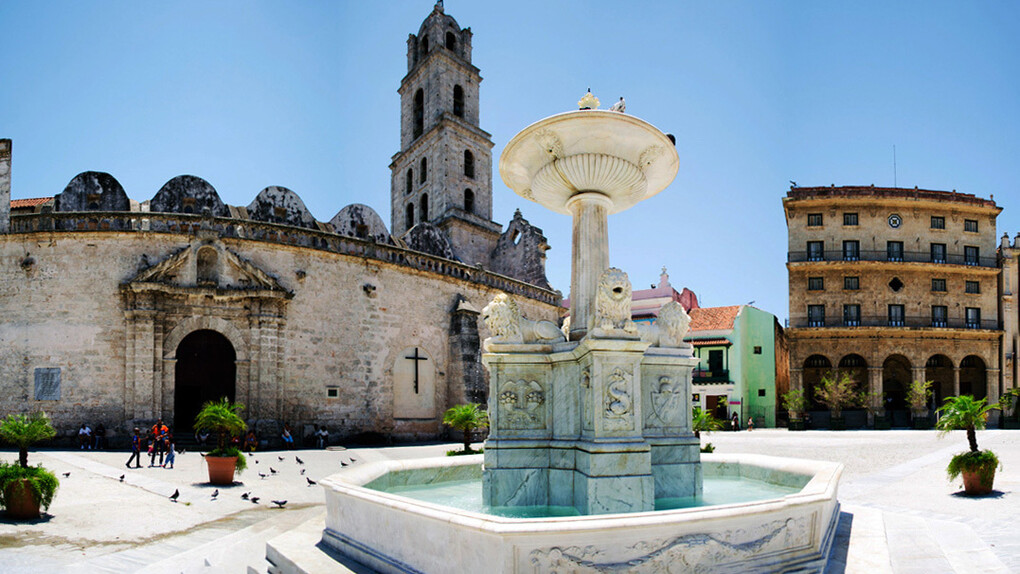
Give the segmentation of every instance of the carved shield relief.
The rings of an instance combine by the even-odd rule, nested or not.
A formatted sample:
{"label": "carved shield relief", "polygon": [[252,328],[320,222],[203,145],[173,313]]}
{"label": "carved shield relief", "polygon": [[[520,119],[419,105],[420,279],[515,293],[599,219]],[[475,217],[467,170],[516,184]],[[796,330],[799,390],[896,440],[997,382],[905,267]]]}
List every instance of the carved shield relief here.
{"label": "carved shield relief", "polygon": [[679,382],[673,381],[669,376],[661,376],[651,393],[651,404],[654,415],[657,420],[648,420],[648,426],[653,427],[661,426],[666,427],[679,426],[681,421],[681,409],[683,401],[683,396]]}
{"label": "carved shield relief", "polygon": [[518,380],[505,382],[500,388],[498,398],[499,420],[499,428],[513,430],[533,430],[546,428],[546,394],[541,384],[535,381]]}

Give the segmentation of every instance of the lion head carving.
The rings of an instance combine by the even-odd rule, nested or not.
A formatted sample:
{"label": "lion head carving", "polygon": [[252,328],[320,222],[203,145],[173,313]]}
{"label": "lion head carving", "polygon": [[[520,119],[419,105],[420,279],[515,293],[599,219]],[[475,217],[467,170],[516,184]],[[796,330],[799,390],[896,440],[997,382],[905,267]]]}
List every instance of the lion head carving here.
{"label": "lion head carving", "polygon": [[608,268],[600,277],[596,291],[595,310],[589,330],[599,329],[606,332],[617,330],[623,330],[629,333],[636,333],[636,328],[631,321],[631,302],[632,288],[627,274],[622,270],[615,268]]}
{"label": "lion head carving", "polygon": [[691,319],[681,304],[675,301],[669,301],[660,308],[658,315],[657,322],[661,329],[659,346],[676,347],[681,346],[684,338],[688,332],[690,327]]}
{"label": "lion head carving", "polygon": [[501,343],[519,343],[523,342],[520,326],[521,317],[519,309],[515,301],[504,292],[496,295],[492,301],[482,309],[482,318],[492,335],[486,342]]}

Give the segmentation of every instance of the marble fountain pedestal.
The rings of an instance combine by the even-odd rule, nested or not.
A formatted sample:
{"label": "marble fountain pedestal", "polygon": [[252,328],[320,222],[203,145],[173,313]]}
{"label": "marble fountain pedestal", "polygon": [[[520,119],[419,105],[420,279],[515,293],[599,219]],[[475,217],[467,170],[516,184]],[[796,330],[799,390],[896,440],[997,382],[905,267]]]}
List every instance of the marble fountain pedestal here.
{"label": "marble fountain pedestal", "polygon": [[[328,507],[319,547],[344,555],[381,572],[748,572],[822,572],[840,513],[837,494],[842,465],[750,455],[705,455],[703,462],[691,426],[691,374],[698,362],[683,339],[691,321],[678,302],[664,304],[654,325],[635,325],[630,319],[631,286],[625,272],[609,266],[607,217],[663,190],[674,179],[680,162],[672,142],[654,126],[630,115],[598,109],[590,92],[579,102],[581,110],[552,116],[529,126],[511,140],[500,158],[500,172],[507,185],[520,195],[573,218],[571,314],[563,330],[551,323],[524,319],[510,296],[501,293],[481,312],[492,337],[485,339],[483,361],[490,373],[490,431],[483,456],[363,464],[322,480]],[[699,496],[704,477],[758,481],[790,489],[772,498],[656,511],[656,500]],[[481,479],[483,511],[462,509],[399,495],[403,487],[434,486]],[[275,573],[325,571],[319,566],[306,566],[294,557],[301,553],[272,542],[266,548]],[[572,507],[580,515],[514,518],[489,511],[496,507],[546,507]]]}
{"label": "marble fountain pedestal", "polygon": [[654,510],[656,498],[697,496],[702,488],[698,441],[692,433],[690,405],[692,369],[699,363],[682,339],[690,320],[678,303],[671,310],[677,320],[670,333],[663,321],[642,333],[630,319],[631,287],[625,273],[609,266],[607,215],[620,212],[663,190],[675,177],[679,163],[677,151],[665,134],[641,119],[618,112],[583,109],[546,118],[524,129],[507,144],[498,166],[505,183],[519,195],[560,213],[573,216],[570,340],[537,330],[534,336],[507,336],[501,315],[490,305],[482,314],[494,336],[486,341],[483,362],[490,373],[490,435],[485,445],[484,500],[491,506],[573,506],[584,515]]}

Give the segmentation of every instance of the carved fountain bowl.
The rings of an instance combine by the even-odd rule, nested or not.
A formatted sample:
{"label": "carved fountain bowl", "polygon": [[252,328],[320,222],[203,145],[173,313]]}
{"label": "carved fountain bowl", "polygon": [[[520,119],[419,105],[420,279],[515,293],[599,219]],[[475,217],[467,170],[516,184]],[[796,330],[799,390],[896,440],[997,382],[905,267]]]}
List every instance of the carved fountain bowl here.
{"label": "carved fountain bowl", "polygon": [[842,464],[752,455],[705,455],[701,457],[706,476],[739,477],[799,488],[796,492],[777,498],[739,503],[639,513],[521,519],[461,510],[377,490],[410,485],[434,484],[480,477],[481,456],[377,462],[351,468],[321,481],[326,493],[327,517],[322,543],[380,572],[536,572],[565,571],[582,573],[626,570],[630,572],[700,571],[823,571],[840,512],[836,496]]}
{"label": "carved fountain bowl", "polygon": [[674,179],[678,170],[679,160],[675,147],[661,131],[651,124],[631,115],[611,111],[583,110],[560,114],[543,119],[525,128],[511,140],[501,154],[499,170],[504,182],[519,195],[559,213],[571,214],[566,205],[571,196],[587,191],[595,191],[608,197],[612,203],[608,213],[615,213],[625,210],[665,189]]}

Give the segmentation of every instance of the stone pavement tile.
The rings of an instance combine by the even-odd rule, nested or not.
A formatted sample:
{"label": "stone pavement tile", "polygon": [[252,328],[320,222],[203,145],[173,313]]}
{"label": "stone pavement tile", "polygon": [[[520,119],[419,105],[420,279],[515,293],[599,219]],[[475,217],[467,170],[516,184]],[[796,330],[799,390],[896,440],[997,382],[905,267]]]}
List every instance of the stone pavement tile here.
{"label": "stone pavement tile", "polygon": [[941,547],[930,531],[928,521],[919,517],[889,513],[884,514],[888,544],[893,571],[899,574],[932,574],[953,572],[952,565],[942,552]]}
{"label": "stone pavement tile", "polygon": [[320,544],[312,544],[308,542],[320,540],[325,526],[325,512],[321,512],[318,516],[279,536],[268,541],[266,545],[266,557],[273,566],[268,570],[269,574],[278,574],[283,567],[289,572],[300,572],[308,574],[373,574],[373,571],[358,563],[329,551]]}
{"label": "stone pavement tile", "polygon": [[989,547],[974,531],[970,526],[954,522],[933,520],[928,520],[931,535],[940,546],[944,554],[950,563],[954,571],[960,574],[1008,574],[1009,570],[996,556]]}
{"label": "stone pavement tile", "polygon": [[864,507],[845,505],[842,510],[852,516],[851,528],[845,562],[845,574],[875,574],[892,572],[892,566],[885,528],[884,519],[881,511]]}

